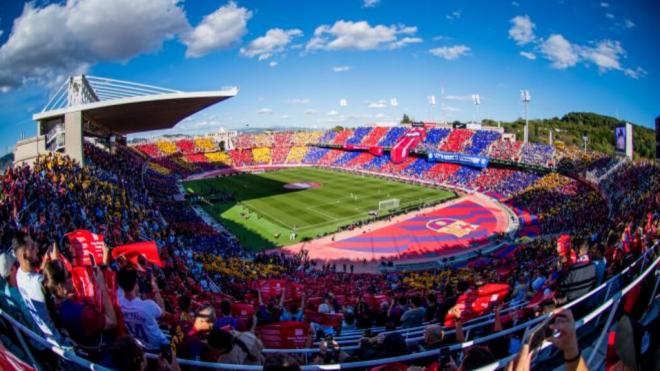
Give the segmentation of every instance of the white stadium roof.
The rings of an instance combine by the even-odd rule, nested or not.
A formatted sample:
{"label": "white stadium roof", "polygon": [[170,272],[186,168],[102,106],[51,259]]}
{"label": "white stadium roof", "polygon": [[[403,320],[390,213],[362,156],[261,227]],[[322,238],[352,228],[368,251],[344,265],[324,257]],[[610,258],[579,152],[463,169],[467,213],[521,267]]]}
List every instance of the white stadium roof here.
{"label": "white stadium roof", "polygon": [[33,115],[34,121],[40,121],[61,116],[67,113],[80,111],[86,119],[119,134],[126,134],[151,130],[171,128],[185,118],[209,106],[235,96],[239,90],[236,86],[215,91],[186,92],[148,85],[99,77],[80,75],[68,79],[51,98],[42,111]]}

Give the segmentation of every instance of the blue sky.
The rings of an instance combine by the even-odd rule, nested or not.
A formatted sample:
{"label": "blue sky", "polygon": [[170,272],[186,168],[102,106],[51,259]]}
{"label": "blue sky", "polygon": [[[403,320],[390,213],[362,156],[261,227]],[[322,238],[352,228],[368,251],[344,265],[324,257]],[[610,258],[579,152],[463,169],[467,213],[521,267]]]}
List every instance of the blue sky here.
{"label": "blue sky", "polygon": [[[590,111],[615,116],[648,126],[660,112],[660,62],[660,4],[656,1],[401,1],[397,0],[267,1],[73,0],[56,2],[1,2],[0,10],[0,154],[22,134],[35,134],[31,115],[42,108],[59,81],[73,72],[152,84],[182,90],[211,90],[226,86],[240,86],[239,96],[206,110],[177,125],[176,131],[199,132],[228,128],[283,126],[324,127],[339,124],[353,125],[398,120],[404,112],[419,120],[471,120],[475,117],[512,120],[523,115],[519,89],[531,90],[530,117],[557,117],[571,111]],[[482,96],[478,116],[470,98],[473,93]],[[436,106],[429,105],[427,96],[436,96]],[[339,100],[345,98],[348,104],[340,107]]]}

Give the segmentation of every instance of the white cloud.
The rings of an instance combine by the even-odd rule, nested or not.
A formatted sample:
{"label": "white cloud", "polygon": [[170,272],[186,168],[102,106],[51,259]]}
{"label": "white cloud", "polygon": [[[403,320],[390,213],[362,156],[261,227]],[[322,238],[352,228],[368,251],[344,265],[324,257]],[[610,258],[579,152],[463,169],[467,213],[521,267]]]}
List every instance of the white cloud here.
{"label": "white cloud", "polygon": [[285,114],[283,115],[281,115],[280,118],[283,119],[287,119],[291,116]]}
{"label": "white cloud", "polygon": [[273,112],[274,111],[270,108],[262,108],[257,111],[258,114],[272,114]]}
{"label": "white cloud", "polygon": [[613,19],[616,17],[611,13],[606,13],[605,16],[609,19]]}
{"label": "white cloud", "polygon": [[346,72],[350,70],[352,68],[349,66],[336,66],[332,68],[333,73],[334,72]]}
{"label": "white cloud", "polygon": [[457,59],[462,56],[468,55],[471,49],[464,45],[455,45],[450,47],[440,47],[428,50],[429,52],[435,56],[440,57],[447,60],[453,60]]}
{"label": "white cloud", "polygon": [[530,16],[524,15],[522,16],[517,16],[511,19],[512,26],[509,30],[509,37],[515,41],[517,45],[525,45],[535,40],[534,32],[535,24],[531,21]]}
{"label": "white cloud", "polygon": [[306,109],[305,111],[304,109],[304,114],[309,115],[313,115],[318,113],[318,110],[314,109]]}
{"label": "white cloud", "polygon": [[533,52],[521,51],[519,54],[524,57],[531,60],[535,60],[536,58],[536,56]]}
{"label": "white cloud", "polygon": [[461,18],[461,10],[456,10],[450,13],[451,14],[446,15],[446,19],[450,20],[451,21],[456,20]]}
{"label": "white cloud", "polygon": [[[229,48],[241,39],[247,31],[247,22],[252,16],[252,12],[246,8],[242,7],[238,7],[236,3],[232,1],[210,14],[206,15],[198,25],[187,33],[181,36],[183,43],[187,46],[186,57],[200,57],[216,50]],[[129,9],[134,8],[131,5]]]}
{"label": "white cloud", "polygon": [[417,43],[421,43],[423,39],[416,37],[405,37],[391,44],[390,47],[392,49],[397,49],[405,46],[408,44]]}
{"label": "white cloud", "polygon": [[449,95],[444,97],[444,99],[448,100],[459,101],[469,101],[473,98],[469,95],[465,96],[459,96]]}
{"label": "white cloud", "polygon": [[453,38],[448,36],[442,35],[437,35],[432,38],[433,41],[447,41],[452,39]]}
{"label": "white cloud", "polygon": [[635,79],[645,76],[645,71],[640,67],[634,70],[622,67],[621,60],[625,57],[626,53],[619,41],[607,40],[602,40],[596,43],[592,46],[584,46],[573,44],[562,36],[556,34],[551,36],[541,44],[541,51],[546,59],[550,60],[552,68],[564,69],[575,65],[580,62],[587,64],[593,64],[598,67],[599,72],[603,73],[611,70],[622,71],[626,75]]}
{"label": "white cloud", "polygon": [[111,2],[104,0],[70,0],[64,4],[52,4],[38,8],[32,1],[26,4],[21,15],[15,19],[7,40],[0,48],[0,89],[5,90],[30,82],[53,86],[63,81],[67,75],[85,72],[93,64],[104,61],[126,61],[139,54],[157,51],[164,41],[189,28],[184,9],[180,5],[178,0],[148,0],[137,3],[131,0],[119,0]]}
{"label": "white cloud", "polygon": [[308,98],[293,98],[288,100],[285,102],[289,104],[293,104],[302,105],[308,104],[312,101]]}
{"label": "white cloud", "polygon": [[279,28],[275,28],[267,31],[265,35],[252,40],[245,48],[240,48],[240,54],[247,57],[258,57],[258,60],[264,60],[269,58],[275,54],[281,53],[285,50],[286,46],[290,44],[293,38],[302,36],[303,32],[298,29],[284,30]]}
{"label": "white cloud", "polygon": [[600,5],[600,6],[604,8],[608,8],[609,7],[609,3],[605,2],[601,2]]}
{"label": "white cloud", "polygon": [[562,69],[573,66],[579,62],[579,54],[577,48],[573,45],[561,35],[557,34],[553,34],[540,45],[540,50],[544,57],[550,61],[553,68]]}
{"label": "white cloud", "polygon": [[365,8],[372,8],[377,6],[380,2],[380,0],[363,0],[363,4],[362,7]]}
{"label": "white cloud", "polygon": [[340,20],[331,25],[321,25],[315,29],[313,38],[306,44],[306,51],[321,50],[370,50],[387,48],[392,49],[402,47],[408,44],[421,42],[421,38],[413,37],[418,28],[401,25],[393,25],[389,26],[381,25],[371,26],[367,21],[359,21],[357,22]]}
{"label": "white cloud", "polygon": [[376,109],[386,108],[388,105],[388,101],[385,99],[379,99],[381,100],[373,101],[369,101],[368,104],[368,108],[378,108]]}
{"label": "white cloud", "polygon": [[[552,34],[546,38],[536,38],[533,33],[535,26],[527,15],[514,17],[511,21],[513,25],[509,31],[509,35],[519,45],[534,42],[535,50],[551,63],[551,68],[562,69],[572,67],[580,63],[588,65],[593,64],[598,67],[599,72],[603,73],[612,70],[622,71],[627,76],[637,79],[646,75],[646,71],[640,67],[636,69],[626,68],[621,63],[626,53],[620,42],[615,40],[602,40],[583,45],[572,43],[560,34]],[[519,55],[532,60],[536,59],[536,54],[530,51],[520,51]],[[615,18],[612,14],[607,13],[607,17]],[[634,23],[630,22],[630,27],[634,27]],[[624,18],[627,26],[629,20]]]}
{"label": "white cloud", "polygon": [[621,70],[622,68],[619,60],[626,54],[619,41],[604,40],[597,43],[595,47],[582,47],[580,51],[581,57],[587,62],[593,63],[598,67],[600,72],[605,72],[610,69],[617,70]]}
{"label": "white cloud", "polygon": [[519,3],[515,1],[514,0],[511,4],[512,6],[517,7],[519,6]]}
{"label": "white cloud", "polygon": [[624,74],[634,79],[638,79],[645,76],[648,72],[646,70],[640,67],[635,68],[637,69],[632,69],[628,68],[624,69]]}
{"label": "white cloud", "polygon": [[629,29],[635,27],[635,23],[629,19],[627,18],[625,18],[624,21],[624,26]]}
{"label": "white cloud", "polygon": [[328,112],[327,115],[330,116],[335,116],[339,115],[339,112],[336,110],[332,110]]}
{"label": "white cloud", "polygon": [[270,60],[269,65],[271,68],[273,67],[276,67],[278,64],[278,62],[276,61],[271,61]]}

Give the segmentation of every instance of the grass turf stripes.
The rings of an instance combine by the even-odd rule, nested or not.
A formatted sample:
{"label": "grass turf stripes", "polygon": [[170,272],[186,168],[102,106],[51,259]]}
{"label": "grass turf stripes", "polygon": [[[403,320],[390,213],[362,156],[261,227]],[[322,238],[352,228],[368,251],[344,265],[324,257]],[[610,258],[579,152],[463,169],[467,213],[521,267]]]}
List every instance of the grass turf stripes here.
{"label": "grass turf stripes", "polygon": [[[415,185],[368,176],[322,169],[305,167],[280,170],[258,174],[246,174],[187,182],[184,187],[199,195],[232,194],[236,201],[215,203],[211,206],[205,206],[206,210],[240,238],[245,245],[252,249],[258,250],[297,243],[306,238],[315,238],[321,235],[334,232],[342,226],[369,218],[369,212],[378,209],[379,201],[394,198],[400,199],[400,208],[416,207],[424,203],[435,203],[454,197],[454,193],[446,190]],[[298,182],[319,182],[320,187],[301,190],[290,190],[283,188],[287,184]],[[291,231],[296,229],[296,238],[290,239]]]}

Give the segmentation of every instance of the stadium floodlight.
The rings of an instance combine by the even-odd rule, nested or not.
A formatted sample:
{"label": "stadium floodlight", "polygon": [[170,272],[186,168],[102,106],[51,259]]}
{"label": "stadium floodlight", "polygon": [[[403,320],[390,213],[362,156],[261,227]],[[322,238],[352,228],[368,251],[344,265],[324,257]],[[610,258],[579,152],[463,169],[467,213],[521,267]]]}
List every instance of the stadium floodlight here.
{"label": "stadium floodlight", "polygon": [[436,97],[432,95],[427,97],[428,103],[431,105],[435,105],[436,103]]}
{"label": "stadium floodlight", "polygon": [[521,99],[524,104],[525,108],[525,117],[524,138],[524,143],[527,143],[529,138],[528,119],[528,104],[531,100],[531,95],[529,91],[527,90],[521,90],[520,93]]}
{"label": "stadium floodlight", "polygon": [[479,110],[480,101],[480,97],[479,94],[474,94],[470,97],[472,97],[473,104],[475,105],[475,118],[474,116],[473,121],[476,125],[479,114],[478,110]]}
{"label": "stadium floodlight", "polygon": [[398,102],[397,98],[391,98],[390,100],[390,104],[392,107],[396,107],[398,106]]}
{"label": "stadium floodlight", "polygon": [[344,98],[340,99],[339,104],[342,107],[346,107],[348,104],[347,99],[342,99]]}

